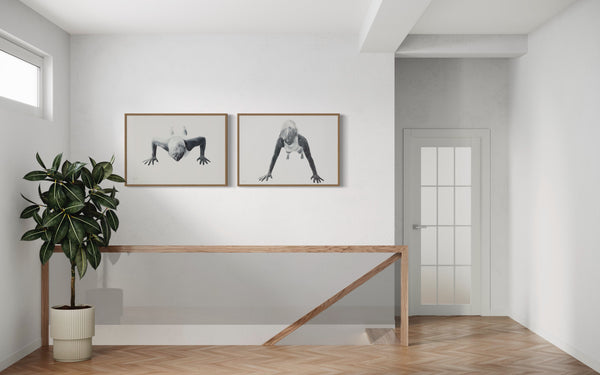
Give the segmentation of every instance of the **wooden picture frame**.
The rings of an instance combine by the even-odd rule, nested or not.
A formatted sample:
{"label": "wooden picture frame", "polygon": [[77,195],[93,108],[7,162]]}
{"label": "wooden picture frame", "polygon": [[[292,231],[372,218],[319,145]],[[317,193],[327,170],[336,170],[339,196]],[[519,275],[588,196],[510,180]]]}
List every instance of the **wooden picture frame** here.
{"label": "wooden picture frame", "polygon": [[196,113],[125,113],[125,186],[228,186],[228,146],[227,142],[228,114]]}
{"label": "wooden picture frame", "polygon": [[237,115],[238,159],[238,167],[237,174],[238,186],[340,186],[340,113],[242,113]]}

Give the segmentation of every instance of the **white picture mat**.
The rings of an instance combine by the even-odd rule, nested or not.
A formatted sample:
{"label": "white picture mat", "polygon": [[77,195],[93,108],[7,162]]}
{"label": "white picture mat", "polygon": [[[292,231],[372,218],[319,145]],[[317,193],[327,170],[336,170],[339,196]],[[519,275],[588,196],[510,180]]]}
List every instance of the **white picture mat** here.
{"label": "white picture mat", "polygon": [[[226,115],[127,115],[126,120],[126,155],[127,185],[225,185],[226,178]],[[205,156],[211,162],[201,166],[196,159],[200,156],[200,149],[198,145],[179,161],[172,159],[164,149],[157,147],[156,156],[159,162],[149,166],[142,163],[152,156],[152,139],[166,141],[171,135],[171,130],[177,135],[182,136],[185,140],[201,136],[206,138]],[[183,135],[184,126],[187,131],[187,136]]]}
{"label": "white picture mat", "polygon": [[[339,115],[292,115],[239,115],[238,131],[239,153],[239,185],[338,185],[339,147]],[[306,156],[301,160],[299,153],[291,153],[288,160],[286,152],[282,149],[272,172],[272,180],[260,182],[258,178],[268,173],[269,167],[282,126],[288,119],[296,123],[298,133],[306,138],[319,176],[325,180],[321,184],[313,183],[311,179],[312,173]]]}

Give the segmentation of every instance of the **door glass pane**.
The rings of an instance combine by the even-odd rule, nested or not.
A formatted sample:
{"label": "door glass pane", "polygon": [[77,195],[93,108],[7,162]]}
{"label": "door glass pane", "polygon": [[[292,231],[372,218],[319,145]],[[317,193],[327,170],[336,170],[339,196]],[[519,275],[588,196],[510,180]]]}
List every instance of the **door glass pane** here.
{"label": "door glass pane", "polygon": [[471,147],[457,147],[455,150],[455,180],[456,185],[471,185]]}
{"label": "door glass pane", "polygon": [[471,187],[456,187],[456,225],[471,225]]}
{"label": "door glass pane", "polygon": [[438,264],[443,265],[454,265],[454,232],[453,227],[438,227],[438,238],[439,242],[438,251]]}
{"label": "door glass pane", "polygon": [[438,225],[454,225],[454,187],[438,187]]}
{"label": "door glass pane", "polygon": [[436,187],[421,187],[421,224],[426,225],[436,225]]}
{"label": "door glass pane", "polygon": [[426,305],[432,305],[436,304],[436,266],[421,266],[421,304]]}
{"label": "door glass pane", "polygon": [[421,230],[421,265],[436,265],[436,245],[437,241],[436,236],[437,229],[434,227],[429,227]]}
{"label": "door glass pane", "polygon": [[456,276],[455,304],[470,304],[471,284],[471,266],[460,266],[455,268]]}
{"label": "door glass pane", "polygon": [[438,304],[454,304],[454,267],[450,266],[439,266],[438,269]]}
{"label": "door glass pane", "polygon": [[456,248],[455,255],[455,261],[457,265],[471,265],[471,227],[456,227],[455,230],[456,239],[455,244]]}
{"label": "door glass pane", "polygon": [[421,147],[421,185],[436,185],[436,147]]}
{"label": "door glass pane", "polygon": [[454,148],[450,147],[439,147],[438,150],[438,185],[454,185]]}

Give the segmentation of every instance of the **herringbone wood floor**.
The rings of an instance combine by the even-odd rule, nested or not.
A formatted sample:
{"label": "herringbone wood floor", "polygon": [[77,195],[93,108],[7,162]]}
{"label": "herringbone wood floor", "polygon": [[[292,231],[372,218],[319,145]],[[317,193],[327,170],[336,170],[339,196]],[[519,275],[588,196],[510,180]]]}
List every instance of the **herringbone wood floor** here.
{"label": "herringbone wood floor", "polygon": [[3,372],[3,375],[28,374],[216,374],[419,374],[596,374],[592,370],[509,318],[501,317],[413,317],[410,323],[410,348],[396,345],[347,346],[108,346],[94,347],[94,357],[89,361],[77,363],[58,363],[53,361],[51,350],[39,349]]}

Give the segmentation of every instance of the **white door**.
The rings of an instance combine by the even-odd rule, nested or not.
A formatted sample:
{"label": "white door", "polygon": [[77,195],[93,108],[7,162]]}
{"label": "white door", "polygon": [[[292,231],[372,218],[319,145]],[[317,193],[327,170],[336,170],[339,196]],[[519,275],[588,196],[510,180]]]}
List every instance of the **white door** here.
{"label": "white door", "polygon": [[489,202],[489,130],[417,129],[405,129],[404,136],[404,243],[409,245],[410,315],[479,315],[488,310],[481,304],[489,303],[489,246]]}

